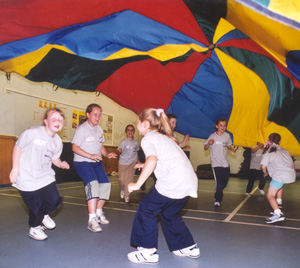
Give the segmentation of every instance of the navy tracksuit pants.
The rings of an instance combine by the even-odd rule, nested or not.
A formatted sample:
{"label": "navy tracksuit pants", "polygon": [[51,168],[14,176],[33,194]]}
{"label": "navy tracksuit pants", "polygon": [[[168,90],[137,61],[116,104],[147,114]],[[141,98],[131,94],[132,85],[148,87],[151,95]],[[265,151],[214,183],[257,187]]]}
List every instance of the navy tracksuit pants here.
{"label": "navy tracksuit pants", "polygon": [[191,234],[180,216],[180,212],[190,197],[188,196],[182,199],[172,199],[158,193],[158,192],[154,186],[139,204],[134,221],[131,236],[131,244],[139,247],[150,248],[158,248],[158,228],[157,217],[160,212],[161,216],[161,220],[164,232],[170,251],[178,250],[184,248],[194,245],[195,243]]}
{"label": "navy tracksuit pants", "polygon": [[49,214],[55,211],[60,205],[62,201],[62,198],[55,182],[54,182],[42,188],[35,191],[25,192],[27,191],[19,191],[23,199],[29,210],[29,223],[30,227],[36,227],[42,224],[44,216]]}

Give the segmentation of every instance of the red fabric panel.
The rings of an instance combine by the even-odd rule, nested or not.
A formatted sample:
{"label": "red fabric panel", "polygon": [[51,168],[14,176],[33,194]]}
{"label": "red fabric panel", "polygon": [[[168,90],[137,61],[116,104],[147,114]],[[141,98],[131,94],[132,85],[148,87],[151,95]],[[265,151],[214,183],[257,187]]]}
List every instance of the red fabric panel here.
{"label": "red fabric panel", "polygon": [[101,92],[121,105],[137,113],[141,111],[142,109],[150,107],[167,109],[170,104],[175,93],[180,90],[183,84],[187,82],[191,82],[196,72],[201,64],[206,58],[208,56],[195,52],[184,62],[178,63],[171,62],[164,66],[157,61],[151,59],[139,62],[130,63],[124,66],[114,73],[106,80],[100,84],[96,91],[100,91]]}
{"label": "red fabric panel", "polygon": [[134,11],[171,27],[203,43],[207,43],[205,36],[188,8],[183,1],[179,0],[90,0],[0,0],[0,44],[2,44],[17,40],[39,35],[71,25],[81,23],[92,21],[120,11],[128,9]]}

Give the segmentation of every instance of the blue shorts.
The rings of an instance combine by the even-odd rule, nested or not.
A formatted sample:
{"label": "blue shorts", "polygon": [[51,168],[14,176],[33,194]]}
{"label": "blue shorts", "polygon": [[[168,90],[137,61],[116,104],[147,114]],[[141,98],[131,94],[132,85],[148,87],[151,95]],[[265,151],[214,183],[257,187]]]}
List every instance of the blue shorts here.
{"label": "blue shorts", "polygon": [[277,189],[281,189],[285,184],[274,180],[272,179],[270,183],[270,187],[271,186]]}
{"label": "blue shorts", "polygon": [[78,174],[84,182],[85,186],[89,183],[93,181],[97,181],[100,183],[110,183],[110,181],[107,175],[104,167],[102,163],[100,162],[74,162],[74,166]]}

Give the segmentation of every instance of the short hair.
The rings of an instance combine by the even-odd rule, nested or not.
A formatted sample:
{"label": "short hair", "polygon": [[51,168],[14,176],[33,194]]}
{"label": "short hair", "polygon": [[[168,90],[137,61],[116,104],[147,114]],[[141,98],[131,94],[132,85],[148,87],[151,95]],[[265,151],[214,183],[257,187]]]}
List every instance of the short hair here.
{"label": "short hair", "polygon": [[227,124],[227,120],[223,118],[220,118],[216,120],[215,125],[217,125],[221,122],[226,122]]}
{"label": "short hair", "polygon": [[44,121],[46,119],[48,119],[49,115],[55,112],[58,112],[63,118],[64,120],[65,118],[63,112],[58,108],[49,108],[45,113],[44,117]]}
{"label": "short hair", "polygon": [[169,120],[172,119],[172,118],[177,119],[177,116],[174,114],[167,114],[167,116]]}

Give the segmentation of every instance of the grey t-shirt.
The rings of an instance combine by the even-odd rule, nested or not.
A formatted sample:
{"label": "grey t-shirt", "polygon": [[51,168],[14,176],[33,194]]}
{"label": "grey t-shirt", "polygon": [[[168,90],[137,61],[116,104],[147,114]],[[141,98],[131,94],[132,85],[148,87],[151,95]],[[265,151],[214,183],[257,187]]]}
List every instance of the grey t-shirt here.
{"label": "grey t-shirt", "polygon": [[52,160],[55,160],[59,158],[61,154],[63,145],[61,139],[56,133],[54,137],[51,137],[46,133],[44,125],[37,127],[33,127],[24,131],[19,137],[16,143],[21,150],[21,154],[19,164],[19,173],[16,182],[13,186],[22,191],[34,191],[44,187],[55,181],[55,173],[52,167]]}
{"label": "grey t-shirt", "polygon": [[288,151],[279,146],[277,146],[277,150],[274,152],[268,153],[270,152],[266,153],[262,156],[261,166],[262,165],[266,166],[269,174],[272,179],[279,182],[284,183],[290,183],[295,182],[296,174],[295,170],[293,166],[293,161]]}
{"label": "grey t-shirt", "polygon": [[227,152],[227,146],[232,145],[232,141],[230,135],[226,132],[224,132],[221,136],[214,132],[208,138],[204,143],[204,145],[207,144],[210,139],[214,139],[214,143],[210,146],[210,153],[211,163],[212,167],[228,167]]}
{"label": "grey t-shirt", "polygon": [[[103,142],[105,141],[102,128],[98,125],[97,125],[93,127],[89,125],[88,121],[86,121],[80,125],[76,130],[73,138],[72,143],[77,145],[83,150],[91,154],[94,154],[101,155],[101,151]],[[79,162],[95,162],[95,160],[83,157],[75,153],[74,154],[74,161]]]}
{"label": "grey t-shirt", "polygon": [[262,157],[263,149],[258,149],[256,152],[252,153],[251,152],[250,168],[250,169],[254,169],[258,170],[262,169],[260,168]]}
{"label": "grey t-shirt", "polygon": [[122,149],[122,153],[120,154],[119,163],[119,164],[124,165],[128,165],[134,162],[137,162],[137,152],[139,149],[139,144],[137,140],[133,139],[134,140],[129,140],[128,138],[124,138],[126,139],[122,140],[118,148],[118,149]]}

